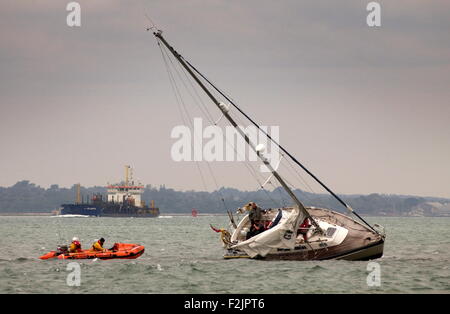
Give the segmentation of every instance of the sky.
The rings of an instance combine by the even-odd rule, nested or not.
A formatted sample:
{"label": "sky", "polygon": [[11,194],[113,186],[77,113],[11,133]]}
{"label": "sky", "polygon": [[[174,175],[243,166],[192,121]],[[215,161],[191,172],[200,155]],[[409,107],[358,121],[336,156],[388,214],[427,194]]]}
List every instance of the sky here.
{"label": "sky", "polygon": [[[201,0],[95,0],[80,0],[81,27],[69,27],[66,22],[68,1],[54,0],[26,1],[2,0],[0,6],[0,186],[10,186],[23,179],[44,187],[56,184],[67,187],[79,182],[85,186],[103,185],[123,179],[124,165],[132,165],[135,175],[142,183],[184,190],[214,190],[218,185],[253,191],[259,186],[238,162],[212,162],[213,179],[201,164],[207,185],[203,183],[195,162],[176,162],[171,157],[171,148],[175,141],[170,135],[174,127],[183,124],[160,51],[152,34],[145,29],[151,25],[146,15],[162,30],[165,37],[180,53],[230,95],[243,110],[262,125],[279,127],[281,144],[338,194],[401,194],[450,198],[450,3],[446,1],[381,1],[381,27],[369,27],[366,22],[368,1],[354,0],[331,1]],[[211,111],[217,120],[220,115],[211,103]]]}

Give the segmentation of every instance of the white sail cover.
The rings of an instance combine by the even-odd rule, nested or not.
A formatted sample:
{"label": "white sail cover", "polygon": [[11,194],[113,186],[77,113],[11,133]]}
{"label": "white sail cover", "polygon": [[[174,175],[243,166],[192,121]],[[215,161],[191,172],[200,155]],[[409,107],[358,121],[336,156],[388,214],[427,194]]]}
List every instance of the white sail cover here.
{"label": "white sail cover", "polygon": [[263,257],[267,255],[272,249],[282,248],[291,249],[295,248],[296,236],[296,232],[298,228],[300,212],[299,208],[296,205],[291,212],[286,218],[281,220],[279,224],[274,227],[259,234],[247,240],[233,246],[232,248],[240,249],[253,258],[259,255]]}

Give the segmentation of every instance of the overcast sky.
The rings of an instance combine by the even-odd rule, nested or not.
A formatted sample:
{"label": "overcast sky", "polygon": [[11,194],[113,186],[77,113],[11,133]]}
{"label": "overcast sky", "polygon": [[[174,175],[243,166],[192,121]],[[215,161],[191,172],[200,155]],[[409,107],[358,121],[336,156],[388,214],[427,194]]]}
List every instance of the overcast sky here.
{"label": "overcast sky", "polygon": [[[182,54],[231,95],[243,109],[262,125],[280,126],[280,141],[285,147],[339,194],[379,193],[450,197],[450,1],[381,1],[381,27],[371,28],[366,23],[368,1],[354,0],[331,1],[197,0],[135,0],[125,1],[103,0],[81,0],[81,27],[68,27],[66,23],[68,1],[56,0],[25,1],[1,0],[0,8],[0,186],[8,186],[25,179],[44,187],[54,184],[69,187],[78,182],[85,186],[102,185],[122,179],[124,164],[135,167],[135,176],[145,184],[160,185],[181,189],[204,189],[195,164],[171,160],[170,150],[175,140],[169,137],[174,126],[182,124],[160,52],[151,33],[144,30],[149,24],[146,14],[163,30],[165,38]],[[257,185],[235,162],[211,163],[220,185],[253,190]]]}

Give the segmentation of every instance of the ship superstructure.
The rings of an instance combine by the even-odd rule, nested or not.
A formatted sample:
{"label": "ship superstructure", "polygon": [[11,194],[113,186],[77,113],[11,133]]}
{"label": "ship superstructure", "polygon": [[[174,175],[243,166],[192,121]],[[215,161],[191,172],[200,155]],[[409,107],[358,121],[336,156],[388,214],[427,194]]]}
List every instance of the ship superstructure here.
{"label": "ship superstructure", "polygon": [[141,196],[144,191],[144,187],[139,181],[136,185],[133,179],[133,171],[131,167],[127,165],[125,168],[125,180],[121,183],[109,185],[107,187],[107,202],[114,203],[123,203],[131,204],[137,207],[145,207],[145,203],[142,201]]}
{"label": "ship superstructure", "polygon": [[144,186],[139,182],[135,182],[133,178],[133,170],[128,164],[125,168],[125,180],[116,184],[108,184],[107,189],[107,197],[105,202],[103,195],[97,194],[92,197],[90,201],[83,202],[80,191],[80,185],[77,184],[76,200],[75,204],[63,204],[59,210],[59,215],[85,215],[92,216],[115,217],[155,217],[159,216],[159,208],[154,206],[153,199],[148,207],[142,199],[144,191]]}

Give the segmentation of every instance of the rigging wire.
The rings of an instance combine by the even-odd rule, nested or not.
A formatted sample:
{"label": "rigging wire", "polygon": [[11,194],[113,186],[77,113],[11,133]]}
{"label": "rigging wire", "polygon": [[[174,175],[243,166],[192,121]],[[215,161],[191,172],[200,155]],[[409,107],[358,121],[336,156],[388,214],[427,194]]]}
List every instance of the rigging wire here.
{"label": "rigging wire", "polygon": [[157,30],[157,28],[155,24],[152,20],[147,14],[148,13],[144,13],[144,15],[149,21],[152,25],[152,26],[147,28],[147,31],[152,30]]}
{"label": "rigging wire", "polygon": [[243,111],[228,97],[219,89],[213,84],[200,72],[188,61],[181,56],[180,56],[183,60],[187,64],[197,73],[207,81],[210,86],[222,95],[226,99],[244,116],[254,125],[259,129],[273,142],[295,162],[299,166],[316,181],[347,209],[356,216],[371,229],[376,233],[379,234],[379,232],[373,228],[370,224],[357,213],[337,195],[320,180],[282,146],[271,137],[268,133],[263,131],[256,122],[252,119]]}
{"label": "rigging wire", "polygon": [[[185,70],[181,66],[178,62],[174,63],[171,57],[169,59],[178,76],[179,79],[183,84],[186,90],[192,98],[194,103],[207,118],[212,125],[213,120],[211,115],[205,104],[202,100],[194,86],[190,80]],[[220,194],[221,200],[225,210],[227,210],[227,206],[225,200],[225,198],[219,187],[219,185],[210,164],[206,163],[212,179],[216,187],[216,191]],[[180,72],[183,73],[186,79],[190,84],[191,87],[194,91],[193,95],[190,90],[181,76]],[[178,64],[180,71],[176,68],[175,64]],[[194,94],[196,95],[199,103],[195,100]],[[171,55],[166,51],[167,56]],[[189,118],[192,119],[189,115],[188,113]],[[192,128],[192,123],[191,126]]]}
{"label": "rigging wire", "polygon": [[313,189],[303,177],[298,170],[298,169],[293,166],[291,161],[288,159],[286,159],[286,160],[288,164],[291,168],[297,175],[297,176],[307,188],[308,190],[309,188],[309,192],[314,193],[316,193]]}
{"label": "rigging wire", "polygon": [[[245,124],[240,116],[236,115],[232,115],[238,124],[238,125],[247,136],[251,139],[259,139],[258,132],[259,131],[264,135],[265,135],[277,145],[279,144],[273,140],[260,126],[256,125],[256,129],[246,127],[244,130],[244,126]],[[201,73],[187,61],[182,55],[179,56],[202,77],[199,77],[213,87],[213,91],[215,94],[218,93],[224,97],[235,107],[241,112],[241,110],[234,105],[231,98],[224,93],[215,86]],[[257,172],[251,166],[250,172],[257,181],[260,187],[266,194],[269,199],[276,205],[278,205],[269,194],[267,190],[263,186],[256,175]],[[279,191],[280,195],[280,202],[281,206],[286,206],[285,201],[281,194],[281,191]],[[272,186],[276,189],[278,188],[270,181],[269,181]],[[246,163],[244,157],[244,165],[249,165]],[[185,71],[180,64],[179,67]],[[285,154],[280,153],[282,157]],[[295,188],[292,184],[290,185]],[[186,77],[188,75],[185,73]],[[219,96],[215,98],[220,98]],[[301,176],[299,177],[303,180]],[[249,119],[251,122],[253,121]],[[237,153],[236,148],[235,151]]]}
{"label": "rigging wire", "polygon": [[[247,162],[244,155],[243,162],[253,177],[258,183],[258,187],[264,191],[267,197],[270,201],[276,205],[286,206],[286,202],[282,195],[281,191],[278,189],[280,196],[280,202],[275,201],[270,195],[261,182],[258,178],[257,174],[258,172],[252,167],[250,162]],[[254,139],[255,143],[259,144],[258,139],[260,139],[260,134],[265,135],[258,128],[254,128],[244,127],[245,123],[239,115],[235,115],[230,113],[233,117],[237,123],[240,128],[245,132],[250,139]],[[187,74],[185,69],[179,65],[185,75],[190,81],[192,86],[198,96],[198,93],[191,83],[192,79]],[[289,163],[291,166],[296,172],[300,178],[305,184],[312,191],[308,184],[301,176],[296,169],[292,167],[292,164]],[[232,146],[237,155],[240,155],[234,145],[230,144],[226,138],[227,137],[223,137],[228,145]],[[273,186],[274,190],[281,186],[280,185],[276,186],[269,179],[269,183]],[[280,154],[283,158],[284,155],[281,151]],[[295,186],[291,184],[292,187],[295,188]]]}
{"label": "rigging wire", "polygon": [[[164,54],[163,48],[158,39],[158,46],[160,49],[161,53],[165,66],[166,70],[168,74],[170,83],[177,102],[177,107],[184,125],[187,125],[186,120],[183,113],[182,107],[182,105],[186,111],[186,109],[184,105],[184,103],[175,80],[172,73],[171,74],[170,68],[167,62],[166,57]],[[207,190],[207,187],[205,179],[197,160],[195,163],[200,175],[204,189]],[[193,145],[191,141],[191,147],[193,150]]]}
{"label": "rigging wire", "polygon": [[[283,198],[281,196],[279,202],[275,201],[270,195],[268,191],[264,188],[264,184],[261,184],[258,179],[259,186],[262,190],[263,189],[267,196],[274,204],[278,206],[284,207],[287,205],[286,204]],[[258,130],[253,130],[255,129],[251,128],[246,127],[246,128],[242,130],[245,132],[250,139],[256,139],[256,142],[259,137]],[[237,115],[233,115],[233,119],[235,119],[238,123],[238,125],[243,127],[245,124],[241,118],[241,117]],[[281,186],[282,185],[275,186],[271,179],[268,179],[270,180],[266,183],[270,184],[274,189],[274,190]],[[252,134],[248,133],[252,132]],[[283,154],[280,155],[283,156]],[[247,163],[250,164],[250,162]]]}
{"label": "rigging wire", "polygon": [[182,72],[185,76],[195,94],[197,99],[201,105],[202,105],[204,110],[206,113],[205,115],[211,124],[215,124],[214,120],[211,114],[208,109],[208,107],[200,96],[200,95],[198,92],[197,88],[195,88],[195,83],[194,85],[192,77],[190,77],[184,68],[178,63],[179,66]]}
{"label": "rigging wire", "polygon": [[[193,84],[191,80],[187,74],[185,69],[177,62],[174,64],[172,60],[172,58],[170,58],[170,60],[178,76],[184,87],[191,97],[193,99],[193,103],[198,107],[204,116],[208,119],[211,124],[213,124],[213,119],[206,105],[203,101],[199,95],[198,91],[195,89]],[[192,90],[194,91],[193,95],[190,90],[181,76],[179,70],[176,69],[175,64],[177,64],[180,70],[184,75],[186,79],[190,85]],[[170,56],[167,51],[166,50],[166,54]],[[194,94],[195,94],[196,97],[194,97]],[[198,102],[196,100],[197,97]]]}
{"label": "rigging wire", "polygon": [[[191,121],[192,119],[187,108],[176,83],[175,79],[170,71],[169,63],[165,62],[166,66],[169,71],[171,75],[172,80],[177,88],[176,88],[178,96],[181,100],[181,103],[184,109],[185,113],[187,117],[188,123],[186,121],[183,116],[183,122],[186,126],[188,124],[193,130],[193,126]],[[216,177],[213,172],[211,167],[207,162],[207,166],[216,187],[216,189],[219,194],[221,198],[221,202],[225,209],[227,209],[225,198],[219,187]],[[180,80],[193,98],[194,98],[187,87],[185,83],[182,79],[172,60],[164,47],[164,51],[163,56],[165,61],[164,52],[165,53],[177,75]],[[201,175],[203,184],[205,191],[207,191],[207,185],[202,172],[198,161],[195,161],[200,174]],[[158,45],[160,48],[163,47],[158,40]],[[191,146],[193,145],[191,142]],[[195,98],[194,101],[195,103]]]}
{"label": "rigging wire", "polygon": [[[219,189],[219,187],[215,176],[209,164],[207,162],[208,169],[215,184],[216,188],[216,189],[221,196],[221,199],[225,209],[227,208],[225,202],[223,195]],[[169,57],[169,61],[170,61],[174,69],[177,74],[179,79],[183,84],[186,90],[190,93],[191,97],[193,97],[182,78],[179,72],[176,68],[169,54],[165,50],[166,55]],[[193,128],[192,121],[191,123],[192,118],[189,113],[185,104],[183,100],[183,106],[187,115],[190,127]],[[194,98],[194,103],[196,103],[195,100]],[[205,190],[207,190],[206,187],[205,185]],[[195,162],[198,163],[198,161]]]}
{"label": "rigging wire", "polygon": [[[286,164],[282,163],[282,167],[289,173],[292,175],[292,178],[299,182],[299,186],[304,187],[303,183],[309,189],[311,193],[313,193],[311,188],[308,184],[302,177],[299,173],[294,173],[291,171],[290,170]],[[302,195],[302,199],[303,199],[312,203],[312,200],[305,194],[306,195]],[[297,189],[299,188],[292,183],[290,183],[286,178],[286,181],[290,184],[293,189]],[[299,180],[299,178],[301,179],[303,180]],[[306,190],[305,188],[303,191]]]}
{"label": "rigging wire", "polygon": [[[192,78],[190,78],[187,74],[185,69],[179,65],[179,66],[187,79],[188,79],[197,96],[198,100],[204,105],[207,113],[209,113],[205,104],[199,95],[197,90],[192,83]],[[244,158],[244,165],[252,175],[257,181],[258,182],[260,187],[262,186],[261,183],[258,178],[255,171],[252,166],[245,161],[245,155]],[[224,136],[224,139],[227,145],[232,148],[238,157],[242,157],[242,156],[238,151],[234,145],[229,142],[226,136]],[[209,120],[211,124],[217,125],[217,124],[212,118],[210,114],[209,115]]]}
{"label": "rigging wire", "polygon": [[[185,69],[184,69],[177,63],[182,72],[189,81],[190,85],[194,91],[195,94],[191,93],[188,87],[183,80],[180,73],[176,68],[172,59],[168,53],[165,47],[163,45],[164,52],[175,70],[177,74],[180,81],[182,81],[183,85],[188,92],[192,98],[194,102],[200,109],[202,113],[206,116],[210,123],[215,124],[206,106],[199,95],[197,90],[194,87],[191,80],[189,80],[189,75],[188,77]],[[256,174],[256,172],[253,168],[249,163],[245,162],[245,155],[244,157],[244,165],[253,177],[258,183],[260,188],[263,190],[267,197],[276,205],[278,205],[276,201],[269,195],[268,191],[264,189],[261,183]],[[220,190],[217,180],[209,163],[207,163],[208,170],[209,170],[218,192],[221,196],[221,199],[224,205],[225,209],[227,209],[225,201],[223,194]],[[230,143],[225,136],[225,142],[234,149],[235,153],[239,156],[239,153],[235,147],[235,146]],[[202,108],[197,102],[194,96],[194,94],[197,96],[197,100],[203,104],[204,108]],[[183,104],[187,117],[189,114],[183,102]],[[161,46],[158,39],[158,44],[161,48]],[[168,62],[166,62],[166,66],[168,66]]]}

